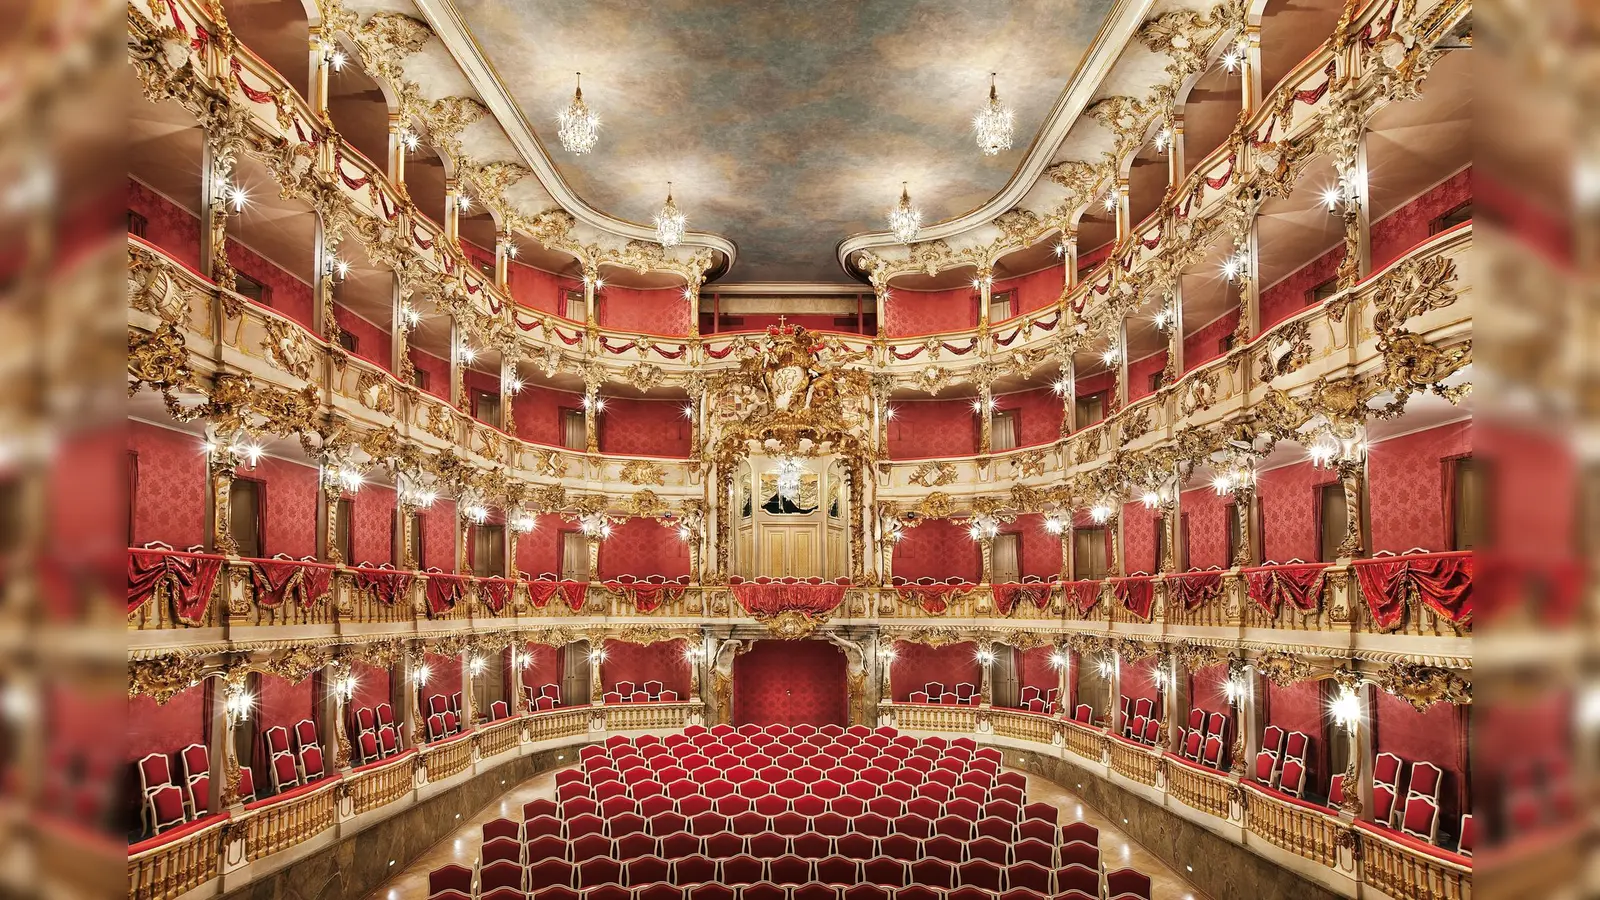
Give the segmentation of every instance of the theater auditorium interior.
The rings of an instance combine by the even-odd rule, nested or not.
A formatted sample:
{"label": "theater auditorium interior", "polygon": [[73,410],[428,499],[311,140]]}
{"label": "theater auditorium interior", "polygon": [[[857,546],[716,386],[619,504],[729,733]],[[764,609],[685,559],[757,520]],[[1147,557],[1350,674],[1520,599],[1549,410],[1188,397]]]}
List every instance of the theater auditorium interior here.
{"label": "theater auditorium interior", "polygon": [[1472,804],[1473,548],[1482,541],[1486,470],[1473,457],[1470,0],[817,0],[808,3],[449,0],[131,0],[127,7],[128,741],[88,741],[42,789],[49,804],[88,805],[65,772],[109,772],[119,788],[104,813],[128,838],[129,900],[942,900],[1219,900],[1249,897],[1468,900],[1475,838],[1573,813],[1573,780],[1538,712],[1494,728],[1496,797]]}

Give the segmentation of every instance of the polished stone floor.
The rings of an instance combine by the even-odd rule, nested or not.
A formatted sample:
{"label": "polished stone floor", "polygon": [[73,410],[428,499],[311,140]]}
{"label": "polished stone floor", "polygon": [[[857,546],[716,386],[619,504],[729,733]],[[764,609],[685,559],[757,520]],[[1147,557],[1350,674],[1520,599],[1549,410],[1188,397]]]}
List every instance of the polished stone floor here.
{"label": "polished stone floor", "polygon": [[[553,798],[555,790],[554,771],[530,779],[512,788],[498,800],[469,817],[463,816],[460,828],[401,871],[372,895],[372,900],[426,900],[428,872],[450,863],[471,867],[478,857],[482,842],[481,824],[499,817],[517,819],[523,803],[536,798]],[[1152,880],[1152,900],[1206,900],[1205,896],[1188,884],[1184,878],[1138,844],[1126,838],[1118,826],[1084,804],[1069,790],[1031,775],[1026,775],[1028,802],[1048,802],[1058,808],[1060,823],[1085,821],[1099,829],[1102,859],[1108,871],[1130,866],[1149,875]]]}

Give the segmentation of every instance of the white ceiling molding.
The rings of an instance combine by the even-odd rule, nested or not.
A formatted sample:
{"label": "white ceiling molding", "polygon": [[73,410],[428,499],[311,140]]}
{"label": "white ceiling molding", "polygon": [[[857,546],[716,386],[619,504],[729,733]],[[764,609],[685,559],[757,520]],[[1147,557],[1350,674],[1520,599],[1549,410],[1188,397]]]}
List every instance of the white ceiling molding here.
{"label": "white ceiling molding", "polygon": [[[1058,149],[1091,101],[1123,52],[1134,39],[1138,28],[1148,17],[1157,0],[1119,0],[1078,71],[1055,105],[1034,143],[1006,186],[985,204],[967,214],[922,228],[917,238],[918,243],[955,237],[975,228],[987,226],[997,217],[1018,205],[1032,190],[1051,164]],[[873,248],[903,246],[891,233],[886,230],[849,236],[838,244],[835,257],[843,270],[850,272],[849,258],[856,252]]]}
{"label": "white ceiling molding", "polygon": [[[632,240],[656,242],[656,233],[653,227],[614,218],[594,209],[575,195],[555,167],[544,147],[487,61],[451,0],[414,0],[416,7],[455,60],[494,118],[499,122],[512,144],[559,206],[581,223],[597,230]],[[679,246],[689,249],[706,248],[725,255],[728,269],[738,257],[735,242],[720,235],[690,231]]]}

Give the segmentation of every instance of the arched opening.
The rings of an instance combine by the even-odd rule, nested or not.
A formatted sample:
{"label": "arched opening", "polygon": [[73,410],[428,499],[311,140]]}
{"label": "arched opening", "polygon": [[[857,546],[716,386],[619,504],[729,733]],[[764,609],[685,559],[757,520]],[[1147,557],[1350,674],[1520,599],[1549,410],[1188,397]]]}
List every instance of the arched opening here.
{"label": "arched opening", "polygon": [[1243,105],[1242,90],[1243,70],[1236,58],[1230,72],[1228,61],[1230,55],[1224,54],[1199,76],[1181,103],[1184,128],[1183,138],[1185,174],[1197,170],[1207,158],[1226,142],[1236,123]]}
{"label": "arched opening", "polygon": [[1268,96],[1294,68],[1330,39],[1345,6],[1344,0],[1268,0],[1258,17],[1260,30],[1259,75],[1262,97]]}
{"label": "arched opening", "polygon": [[390,99],[378,82],[360,68],[355,52],[347,48],[343,51],[348,59],[343,66],[329,71],[328,113],[346,145],[360,153],[379,171],[388,173]]}
{"label": "arched opening", "polygon": [[306,6],[299,0],[224,0],[222,7],[230,29],[240,45],[275,69],[292,88],[308,99],[311,95],[311,81],[310,22]]}

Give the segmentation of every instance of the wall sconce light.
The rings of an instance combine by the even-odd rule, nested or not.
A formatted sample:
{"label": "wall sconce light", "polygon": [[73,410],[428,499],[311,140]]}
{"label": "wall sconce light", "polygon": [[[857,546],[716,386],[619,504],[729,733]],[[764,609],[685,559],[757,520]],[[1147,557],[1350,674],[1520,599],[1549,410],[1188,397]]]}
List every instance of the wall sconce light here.
{"label": "wall sconce light", "polygon": [[413,681],[418,688],[425,686],[428,681],[431,674],[430,667],[425,664],[413,671]]}
{"label": "wall sconce light", "polygon": [[984,666],[992,665],[996,659],[996,654],[990,650],[979,650],[976,655],[977,661]]}
{"label": "wall sconce light", "polygon": [[230,685],[224,699],[224,708],[227,724],[231,727],[235,727],[248,720],[255,703],[255,697],[241,685]]}
{"label": "wall sconce light", "polygon": [[1335,723],[1348,731],[1354,731],[1360,722],[1361,716],[1361,701],[1359,695],[1348,687],[1341,687],[1339,693],[1329,704],[1329,712]]}
{"label": "wall sconce light", "polygon": [[1053,652],[1050,657],[1050,663],[1054,668],[1061,669],[1066,668],[1069,663],[1068,655],[1062,651],[1058,650]]}

